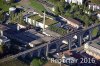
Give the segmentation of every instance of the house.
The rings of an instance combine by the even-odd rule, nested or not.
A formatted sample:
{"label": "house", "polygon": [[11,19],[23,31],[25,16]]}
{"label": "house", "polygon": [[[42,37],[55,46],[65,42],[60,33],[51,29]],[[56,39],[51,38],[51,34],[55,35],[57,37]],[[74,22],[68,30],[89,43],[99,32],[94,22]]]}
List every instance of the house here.
{"label": "house", "polygon": [[82,5],[84,0],[66,0],[64,1],[70,4],[71,3],[75,3],[79,5]]}
{"label": "house", "polygon": [[84,45],[84,49],[86,52],[88,54],[94,57],[99,60],[100,60],[100,41],[99,43],[100,40],[100,39],[96,41],[94,41],[91,43],[87,43]]}
{"label": "house", "polygon": [[[33,15],[27,17],[27,15],[24,20],[25,20],[25,22],[31,25],[33,25],[37,27],[44,28],[43,18],[44,17],[38,14],[35,14]],[[56,21],[51,18],[47,17],[45,17],[45,28],[46,28],[50,25],[51,25],[58,22],[56,22]]]}
{"label": "house", "polygon": [[68,25],[72,27],[77,29],[83,26],[84,25],[80,22],[72,18],[64,18],[63,16],[62,20],[66,22],[67,22]]}
{"label": "house", "polygon": [[100,10],[100,4],[91,3],[90,2],[88,6],[90,10],[91,8],[93,11],[98,10]]}

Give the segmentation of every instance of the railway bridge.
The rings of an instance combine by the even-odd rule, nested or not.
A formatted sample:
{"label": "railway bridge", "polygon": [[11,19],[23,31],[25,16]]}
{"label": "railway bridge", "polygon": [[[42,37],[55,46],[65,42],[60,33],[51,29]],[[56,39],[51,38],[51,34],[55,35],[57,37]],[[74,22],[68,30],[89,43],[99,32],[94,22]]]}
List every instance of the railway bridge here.
{"label": "railway bridge", "polygon": [[[94,37],[92,36],[92,32],[94,28],[98,28],[98,37],[100,34],[99,35],[100,31],[99,33],[100,29],[100,24],[95,24],[87,28],[78,30],[74,32],[72,32],[64,36],[60,37],[58,37],[46,43],[39,46],[35,47],[32,48],[19,53],[15,55],[13,55],[11,56],[0,60],[0,63],[3,62],[10,60],[14,58],[16,58],[20,56],[25,57],[27,55],[29,55],[32,59],[32,57],[36,57],[36,56],[40,57],[44,56],[47,57],[49,53],[50,54],[51,52],[51,54],[56,52],[60,52],[62,49],[61,48],[63,39],[64,40],[68,41],[68,48],[66,49],[71,50],[75,49],[76,48],[72,48],[72,44],[74,43],[73,39],[74,40],[73,38],[76,34],[77,38],[76,41],[76,45],[77,45],[76,49],[77,51],[78,47],[81,47],[83,42],[84,42],[83,39],[85,35],[88,35],[89,37],[87,41],[91,41]],[[8,37],[12,38],[9,36],[8,36]],[[87,33],[89,34],[86,34]]]}

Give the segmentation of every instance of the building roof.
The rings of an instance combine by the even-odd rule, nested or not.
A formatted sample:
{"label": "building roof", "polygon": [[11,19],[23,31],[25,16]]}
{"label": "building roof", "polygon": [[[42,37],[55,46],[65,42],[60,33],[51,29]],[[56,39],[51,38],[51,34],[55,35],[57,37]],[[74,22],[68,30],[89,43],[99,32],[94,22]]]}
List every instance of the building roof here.
{"label": "building roof", "polygon": [[9,28],[5,26],[0,24],[0,30],[4,31],[5,30],[9,29]]}
{"label": "building roof", "polygon": [[50,41],[51,39],[44,35],[35,31],[34,29],[30,29],[25,31],[17,31],[11,30],[14,28],[12,28],[10,29],[4,32],[7,32],[5,34],[6,36],[11,38],[12,39],[17,40],[15,41],[19,42],[23,45],[28,45],[29,43],[34,45],[41,44],[41,43]]}
{"label": "building roof", "polygon": [[72,18],[68,18],[66,19],[76,24],[80,25],[82,23]]}
{"label": "building roof", "polygon": [[61,35],[50,30],[44,30],[45,33],[51,35],[49,36],[57,37],[61,37]]}
{"label": "building roof", "polygon": [[96,39],[98,40],[93,41],[92,44],[89,45],[95,48],[100,50],[100,39]]}
{"label": "building roof", "polygon": [[[42,17],[37,14],[35,15],[33,15],[28,18],[30,18],[39,22],[43,22],[43,17]],[[56,21],[46,17],[45,22],[46,25],[50,25],[56,23]]]}

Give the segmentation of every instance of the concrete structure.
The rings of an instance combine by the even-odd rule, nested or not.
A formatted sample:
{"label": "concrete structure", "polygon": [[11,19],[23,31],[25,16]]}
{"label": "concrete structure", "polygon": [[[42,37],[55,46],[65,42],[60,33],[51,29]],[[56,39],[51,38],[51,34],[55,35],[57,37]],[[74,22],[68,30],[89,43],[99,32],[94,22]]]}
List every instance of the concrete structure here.
{"label": "concrete structure", "polygon": [[83,27],[82,23],[72,18],[64,18],[63,16],[63,21],[67,22],[67,24],[77,29],[81,27]]}
{"label": "concrete structure", "polygon": [[84,45],[84,49],[86,52],[88,54],[94,57],[99,60],[100,60],[100,41],[99,43],[100,40],[100,39],[95,41],[94,40],[91,44],[87,43]]}
{"label": "concrete structure", "polygon": [[17,26],[13,28],[12,29],[13,25],[12,24],[12,28],[10,25],[11,29],[10,27],[8,31],[7,29],[4,34],[5,35],[11,39],[16,41],[17,42],[21,43],[21,45],[19,46],[25,47],[29,46],[30,47],[34,47],[38,45],[40,45],[51,40],[52,38],[53,37],[49,37],[40,33],[36,32],[34,29],[30,29],[25,31],[20,31],[17,29],[18,30],[14,30],[18,27]]}
{"label": "concrete structure", "polygon": [[11,12],[15,12],[16,10],[16,8],[14,7],[10,7],[9,10],[9,15]]}
{"label": "concrete structure", "polygon": [[61,37],[61,35],[52,31],[47,29],[48,30],[44,30],[43,33],[44,34],[48,36],[55,37]]}
{"label": "concrete structure", "polygon": [[79,5],[82,5],[84,0],[65,0],[65,2],[71,3],[75,3]]}
{"label": "concrete structure", "polygon": [[100,21],[100,11],[98,12],[97,13],[97,17]]}
{"label": "concrete structure", "polygon": [[44,28],[44,27],[47,28],[48,26],[53,24],[57,22],[51,18],[47,17],[45,17],[45,27],[44,24],[44,20],[43,16],[42,16],[38,14],[35,14],[31,16],[26,16],[25,18],[25,22],[26,22],[31,25],[33,25],[37,27]]}
{"label": "concrete structure", "polygon": [[89,3],[88,7],[90,7],[88,8],[94,10],[92,11],[99,10],[100,10],[100,3],[99,5],[94,3]]}
{"label": "concrete structure", "polygon": [[[94,23],[94,25],[87,28],[83,30],[78,30],[74,32],[71,32],[71,33],[59,38],[58,37],[54,39],[49,41],[49,42],[43,44],[30,49],[23,52],[21,52],[15,55],[11,56],[7,58],[2,59],[1,61],[0,59],[0,62],[4,62],[11,59],[21,56],[23,57],[23,55],[27,55],[32,58],[33,57],[38,57],[36,56],[41,57],[47,57],[49,53],[53,53],[50,51],[53,50],[54,54],[56,52],[58,52],[62,49],[60,49],[63,39],[64,40],[68,41],[68,44],[67,49],[72,50],[74,51],[78,49],[78,51],[81,50],[82,47],[79,46],[81,46],[82,44],[83,39],[82,41],[83,37],[82,37],[85,33],[85,32],[89,31],[89,39],[87,40],[91,41],[92,39],[92,34],[91,36],[92,32],[91,34],[92,30],[93,29],[97,27],[100,27],[100,24],[95,25]],[[20,41],[18,40],[14,37],[12,36],[15,36],[14,31],[12,34],[12,30],[9,30],[5,32],[5,35],[12,39],[15,39],[16,41]],[[78,37],[78,43],[76,43],[76,45],[79,45],[77,46],[81,48],[72,48],[73,41],[72,36],[73,38],[76,34]],[[22,38],[22,36],[18,36],[21,38]],[[52,49],[52,47],[51,46],[55,47]],[[54,51],[53,49],[54,49],[56,50]],[[28,34],[27,35],[28,37]],[[25,43],[25,40],[24,41]]]}

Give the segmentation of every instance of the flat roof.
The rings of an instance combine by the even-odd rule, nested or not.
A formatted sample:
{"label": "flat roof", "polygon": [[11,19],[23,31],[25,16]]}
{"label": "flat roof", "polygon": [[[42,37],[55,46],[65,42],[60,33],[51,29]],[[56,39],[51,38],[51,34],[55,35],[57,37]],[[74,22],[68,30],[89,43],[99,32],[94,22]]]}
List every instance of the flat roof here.
{"label": "flat roof", "polygon": [[80,22],[79,21],[72,18],[65,18],[68,20],[79,25],[82,23]]}
{"label": "flat roof", "polygon": [[93,41],[91,41],[93,42],[89,45],[95,48],[100,49],[100,38],[97,39]]}
{"label": "flat roof", "polygon": [[44,30],[44,32],[52,36],[57,37],[61,37],[61,35],[57,33],[50,30]]}
{"label": "flat roof", "polygon": [[23,44],[25,44],[25,45],[30,43],[35,45],[36,44],[41,44],[39,43],[50,41],[51,39],[44,35],[35,31],[34,29],[30,29],[22,32],[23,31],[19,31],[19,33],[17,30],[17,32],[10,29],[6,31],[6,36],[19,42]]}
{"label": "flat roof", "polygon": [[[28,18],[30,18],[39,22],[43,22],[43,17],[42,17],[37,14],[31,16]],[[45,23],[46,25],[50,25],[56,23],[56,21],[46,17],[45,19]]]}

